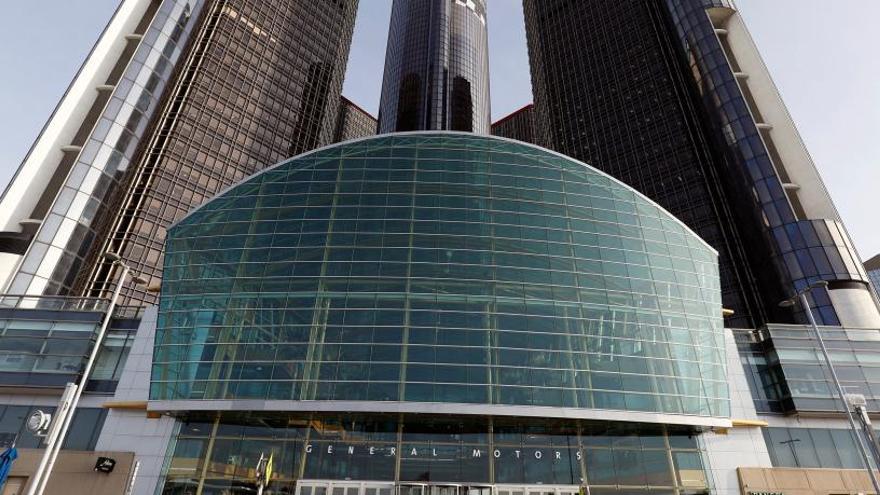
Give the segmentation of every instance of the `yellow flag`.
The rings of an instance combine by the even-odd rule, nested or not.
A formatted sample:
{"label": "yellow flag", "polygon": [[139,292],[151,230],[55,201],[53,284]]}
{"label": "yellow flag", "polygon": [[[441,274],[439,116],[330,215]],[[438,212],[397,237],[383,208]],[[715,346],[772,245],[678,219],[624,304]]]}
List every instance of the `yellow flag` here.
{"label": "yellow flag", "polygon": [[271,479],[273,468],[273,461],[274,453],[271,453],[266,463],[264,475],[263,480],[264,478],[264,484],[268,484]]}

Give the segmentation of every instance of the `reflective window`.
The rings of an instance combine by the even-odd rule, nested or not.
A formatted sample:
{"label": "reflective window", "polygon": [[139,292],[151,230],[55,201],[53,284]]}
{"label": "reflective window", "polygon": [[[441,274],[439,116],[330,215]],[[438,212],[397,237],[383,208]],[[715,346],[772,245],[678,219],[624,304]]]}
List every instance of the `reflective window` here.
{"label": "reflective window", "polygon": [[864,464],[860,456],[851,430],[844,429],[786,428],[773,427],[762,429],[772,463],[774,467],[831,468],[864,469]]}
{"label": "reflective window", "polygon": [[[62,449],[92,451],[95,447],[106,417],[107,410],[100,408],[78,408],[75,413]],[[0,433],[12,434],[16,436],[16,447],[34,449],[43,447],[43,438],[34,435],[27,429],[26,422],[32,412],[38,409],[51,414],[56,410],[54,406],[22,406],[0,405]]]}
{"label": "reflective window", "polygon": [[[402,494],[420,495],[420,483],[504,484],[509,485],[584,485],[609,488],[626,487],[633,492],[676,488],[707,489],[702,453],[698,448],[692,430],[635,424],[469,416],[441,417],[429,415],[404,415],[318,414],[260,413],[226,413],[215,424],[192,419],[181,428],[169,466],[166,489],[202,482],[207,486],[227,483],[254,484],[253,469],[261,455],[273,457],[274,474],[268,489],[280,490],[297,480],[400,481]],[[327,492],[346,489],[338,485]]]}

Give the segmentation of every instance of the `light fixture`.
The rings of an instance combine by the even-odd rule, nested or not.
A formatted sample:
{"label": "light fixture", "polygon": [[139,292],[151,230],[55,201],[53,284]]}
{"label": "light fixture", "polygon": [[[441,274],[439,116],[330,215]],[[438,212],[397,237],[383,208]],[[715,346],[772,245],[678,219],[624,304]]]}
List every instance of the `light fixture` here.
{"label": "light fixture", "polygon": [[26,426],[29,431],[36,436],[44,436],[49,428],[53,416],[40,410],[35,410],[28,418],[26,422]]}

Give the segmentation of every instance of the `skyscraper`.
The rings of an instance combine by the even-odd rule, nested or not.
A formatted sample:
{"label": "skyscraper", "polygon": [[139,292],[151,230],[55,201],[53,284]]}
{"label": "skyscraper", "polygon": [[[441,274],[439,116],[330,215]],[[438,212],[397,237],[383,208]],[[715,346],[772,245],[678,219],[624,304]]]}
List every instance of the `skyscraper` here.
{"label": "skyscraper", "polygon": [[803,321],[804,314],[778,308],[776,303],[817,280],[829,280],[829,290],[812,291],[813,311],[821,323],[857,326],[880,326],[880,315],[868,291],[866,275],[839,216],[734,4],[725,0],[593,0],[523,0],[533,84],[538,143],[594,165],[640,190],[673,213],[719,250],[724,305],[735,313],[726,320],[732,326],[754,327],[769,322]]}
{"label": "skyscraper", "polygon": [[343,96],[340,103],[336,122],[336,128],[334,134],[334,142],[340,142],[360,137],[364,137],[376,134],[377,126],[377,119],[347,98]]}
{"label": "skyscraper", "polygon": [[537,137],[537,132],[535,128],[534,115],[534,104],[531,103],[494,122],[491,127],[491,134],[497,136],[505,137],[529,143],[536,143]]}
{"label": "skyscraper", "polygon": [[488,44],[485,0],[395,0],[392,9],[379,114],[379,133],[420,130],[454,130],[488,134],[490,129],[490,111],[488,65]]}
{"label": "skyscraper", "polygon": [[[155,283],[160,281],[165,228],[191,209],[229,185],[278,160],[332,142],[358,0],[327,1],[177,0],[123,0],[4,194],[0,206],[4,242],[0,242],[6,293],[107,296],[115,284],[101,253],[116,251],[132,268]],[[144,289],[124,289],[123,304],[151,303],[156,297]]]}

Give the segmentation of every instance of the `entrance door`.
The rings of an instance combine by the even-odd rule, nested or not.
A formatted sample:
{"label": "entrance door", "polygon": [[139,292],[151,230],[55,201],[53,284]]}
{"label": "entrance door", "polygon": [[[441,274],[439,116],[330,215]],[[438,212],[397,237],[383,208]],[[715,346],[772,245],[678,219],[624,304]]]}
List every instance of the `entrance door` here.
{"label": "entrance door", "polygon": [[430,491],[429,495],[459,495],[459,489],[462,487],[459,485],[430,485],[429,487]]}
{"label": "entrance door", "polygon": [[329,482],[311,481],[298,481],[296,487],[296,495],[328,495]]}
{"label": "entrance door", "polygon": [[393,484],[382,485],[366,483],[364,488],[363,495],[393,495]]}
{"label": "entrance door", "polygon": [[361,487],[359,483],[352,483],[332,482],[330,488],[329,495],[361,495]]}
{"label": "entrance door", "polygon": [[398,487],[398,495],[429,495],[427,492],[427,485],[423,484],[415,483],[401,483]]}
{"label": "entrance door", "polygon": [[527,495],[579,495],[579,486],[530,486],[525,489]]}
{"label": "entrance door", "polygon": [[481,486],[479,485],[469,485],[462,487],[461,495],[492,495],[492,487],[485,485]]}
{"label": "entrance door", "polygon": [[496,485],[497,495],[580,495],[579,487],[570,485],[559,485],[555,486],[551,485]]}
{"label": "entrance door", "polygon": [[394,483],[365,482],[332,481],[328,480],[301,480],[297,482],[296,491],[296,495],[393,495]]}

